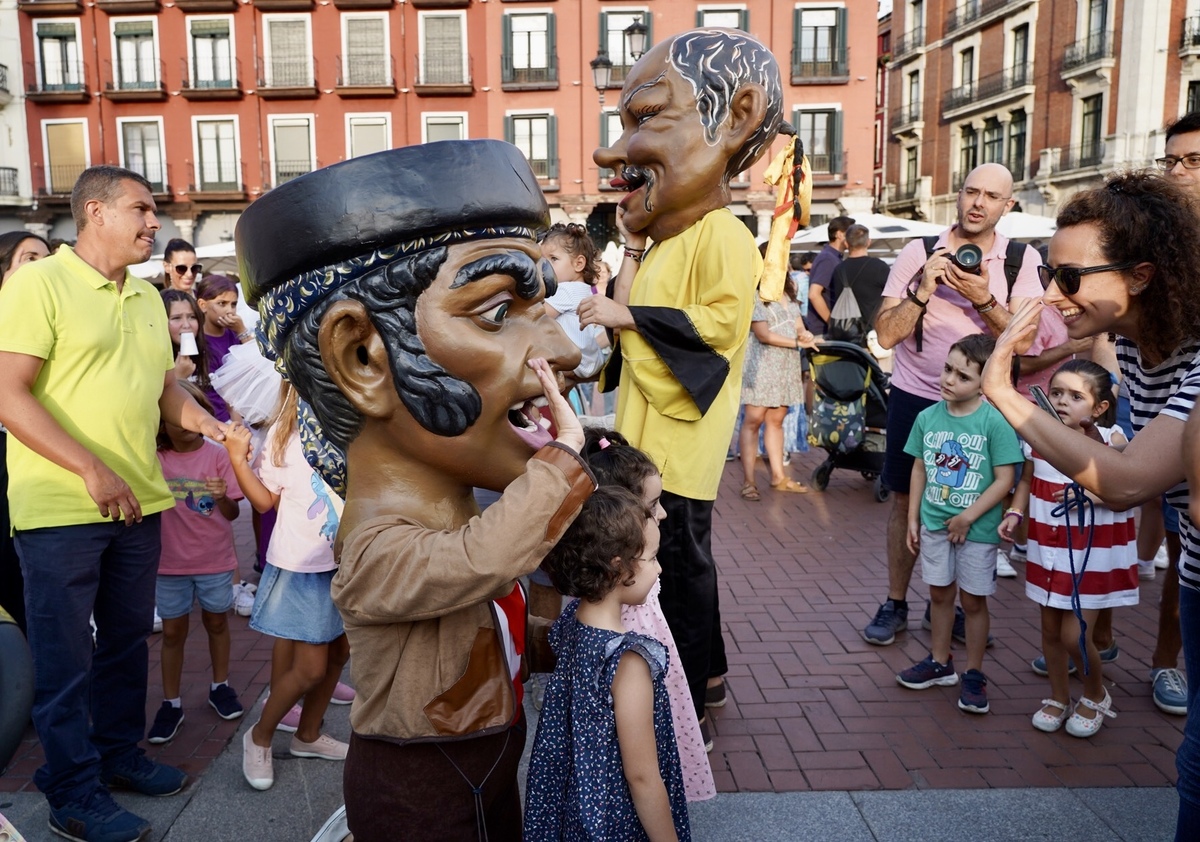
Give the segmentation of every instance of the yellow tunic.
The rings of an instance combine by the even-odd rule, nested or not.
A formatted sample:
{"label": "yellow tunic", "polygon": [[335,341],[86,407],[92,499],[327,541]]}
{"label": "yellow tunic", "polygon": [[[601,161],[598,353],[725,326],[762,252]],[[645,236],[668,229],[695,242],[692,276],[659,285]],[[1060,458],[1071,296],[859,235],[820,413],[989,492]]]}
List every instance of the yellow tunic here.
{"label": "yellow tunic", "polygon": [[616,427],[635,446],[645,451],[662,470],[664,490],[695,500],[715,500],[739,405],[743,362],[755,300],[755,286],[763,263],[749,229],[727,209],[714,210],[680,234],[653,245],[633,281],[629,307],[658,307],[682,311],[695,336],[706,348],[692,358],[710,354],[719,367],[698,365],[724,377],[714,398],[704,413],[682,382],[692,381],[676,357],[674,373],[648,338],[633,330],[622,331],[619,339],[622,361]]}

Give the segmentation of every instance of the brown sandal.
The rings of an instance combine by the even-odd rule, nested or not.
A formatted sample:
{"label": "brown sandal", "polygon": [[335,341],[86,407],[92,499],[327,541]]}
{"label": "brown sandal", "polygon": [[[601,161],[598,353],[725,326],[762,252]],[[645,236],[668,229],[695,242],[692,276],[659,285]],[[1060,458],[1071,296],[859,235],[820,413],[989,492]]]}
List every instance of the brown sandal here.
{"label": "brown sandal", "polygon": [[761,497],[759,491],[753,483],[745,483],[742,487],[740,493],[742,498],[749,501],[760,501]]}
{"label": "brown sandal", "polygon": [[808,493],[809,489],[806,485],[793,481],[795,480],[787,479],[779,483],[771,485],[772,490],[796,493]]}

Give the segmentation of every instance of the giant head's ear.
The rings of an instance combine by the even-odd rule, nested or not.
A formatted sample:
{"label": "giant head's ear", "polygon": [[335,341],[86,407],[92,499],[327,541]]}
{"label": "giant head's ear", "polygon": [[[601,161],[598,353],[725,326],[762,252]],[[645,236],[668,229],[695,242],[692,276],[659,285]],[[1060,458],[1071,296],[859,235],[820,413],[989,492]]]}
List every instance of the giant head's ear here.
{"label": "giant head's ear", "polygon": [[342,300],[333,304],[324,315],[318,333],[318,343],[323,364],[333,383],[352,405],[366,417],[379,419],[390,417],[398,400],[385,345],[362,303],[352,300]]}
{"label": "giant head's ear", "polygon": [[723,132],[722,140],[731,155],[741,148],[762,125],[767,116],[768,100],[767,92],[761,85],[753,83],[744,83],[733,95],[729,104],[729,112]]}

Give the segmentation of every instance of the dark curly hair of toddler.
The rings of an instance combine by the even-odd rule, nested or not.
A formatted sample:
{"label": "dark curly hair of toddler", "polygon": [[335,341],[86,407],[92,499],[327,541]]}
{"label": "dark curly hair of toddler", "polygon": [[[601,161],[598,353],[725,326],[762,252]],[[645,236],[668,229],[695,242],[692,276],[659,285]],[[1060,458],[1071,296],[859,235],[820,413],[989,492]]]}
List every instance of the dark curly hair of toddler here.
{"label": "dark curly hair of toddler", "polygon": [[595,603],[600,601],[620,584],[633,584],[636,563],[645,546],[644,527],[650,515],[642,501],[630,490],[617,486],[601,486],[585,502],[578,516],[541,564],[559,593]]}

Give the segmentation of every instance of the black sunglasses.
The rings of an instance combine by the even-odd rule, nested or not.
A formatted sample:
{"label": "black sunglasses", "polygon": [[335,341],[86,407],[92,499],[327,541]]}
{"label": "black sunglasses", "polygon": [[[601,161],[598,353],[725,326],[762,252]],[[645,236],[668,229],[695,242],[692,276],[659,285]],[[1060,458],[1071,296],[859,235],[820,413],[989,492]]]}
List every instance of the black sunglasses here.
{"label": "black sunglasses", "polygon": [[1115,264],[1111,264],[1089,267],[1053,267],[1042,265],[1037,268],[1043,287],[1047,287],[1052,280],[1065,295],[1072,295],[1077,293],[1080,287],[1082,276],[1088,274],[1107,271],[1121,271],[1130,269],[1138,265],[1137,261]]}
{"label": "black sunglasses", "polygon": [[187,274],[190,270],[194,276],[201,273],[202,269],[202,264],[197,263],[190,267],[181,264],[173,266],[175,270],[180,276]]}

